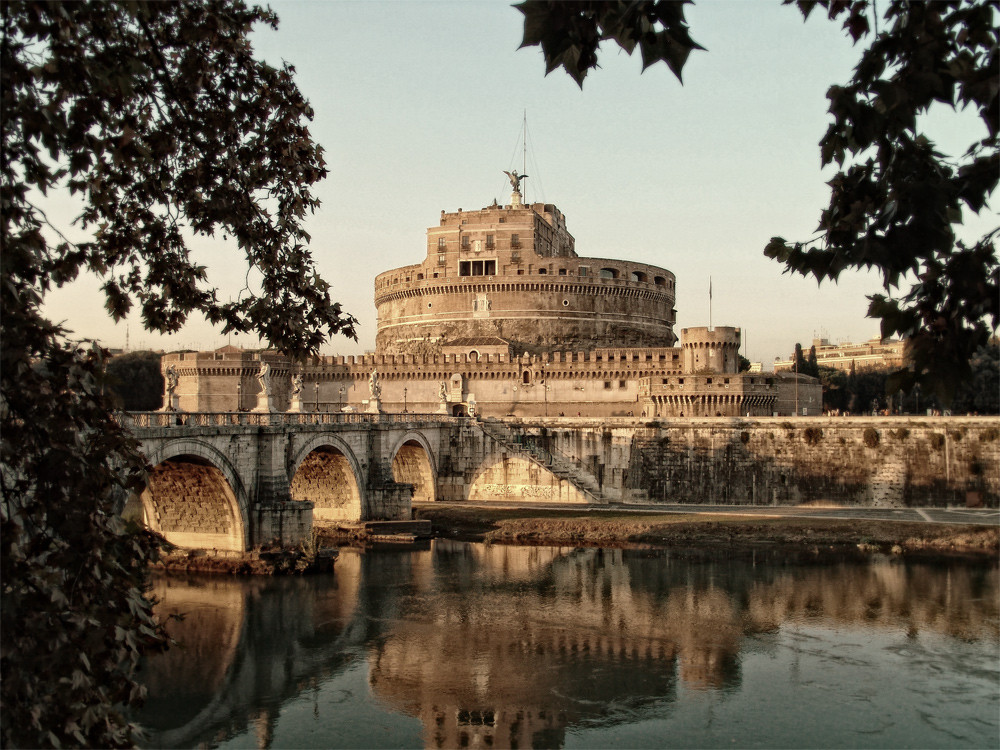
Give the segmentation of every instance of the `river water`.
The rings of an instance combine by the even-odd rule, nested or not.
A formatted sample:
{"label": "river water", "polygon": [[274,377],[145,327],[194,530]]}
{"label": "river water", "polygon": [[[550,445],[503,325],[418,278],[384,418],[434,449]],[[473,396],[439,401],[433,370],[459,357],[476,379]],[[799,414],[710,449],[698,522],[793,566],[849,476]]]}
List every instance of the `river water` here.
{"label": "river water", "polygon": [[161,611],[186,614],[169,628],[181,645],[151,659],[144,670],[150,697],[137,719],[148,728],[147,747],[291,748],[714,747],[1000,747],[1000,577],[997,565],[921,564],[889,559],[803,566],[737,561],[692,562],[663,552],[494,546],[435,540],[424,548],[341,552],[333,576],[258,579],[160,576],[155,581]]}

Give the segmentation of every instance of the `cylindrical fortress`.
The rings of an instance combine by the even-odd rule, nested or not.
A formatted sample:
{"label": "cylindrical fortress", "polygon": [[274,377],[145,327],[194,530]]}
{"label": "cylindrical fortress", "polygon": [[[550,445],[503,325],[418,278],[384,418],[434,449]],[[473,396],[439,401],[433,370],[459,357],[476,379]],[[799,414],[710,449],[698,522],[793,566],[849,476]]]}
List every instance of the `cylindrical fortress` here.
{"label": "cylindrical fortress", "polygon": [[520,205],[517,201],[511,206],[491,206],[478,211],[441,214],[441,225],[428,229],[427,257],[423,263],[390,270],[375,277],[375,302],[378,314],[376,353],[433,353],[457,339],[486,338],[508,342],[515,354],[563,350],[587,350],[603,347],[669,347],[675,343],[675,276],[663,268],[640,263],[577,256],[562,214],[551,204]]}
{"label": "cylindrical fortress", "polygon": [[709,372],[720,373],[737,373],[739,369],[739,357],[738,353],[741,343],[741,328],[719,326],[714,328],[696,327],[682,329],[682,345],[683,349],[682,368],[685,373]]}

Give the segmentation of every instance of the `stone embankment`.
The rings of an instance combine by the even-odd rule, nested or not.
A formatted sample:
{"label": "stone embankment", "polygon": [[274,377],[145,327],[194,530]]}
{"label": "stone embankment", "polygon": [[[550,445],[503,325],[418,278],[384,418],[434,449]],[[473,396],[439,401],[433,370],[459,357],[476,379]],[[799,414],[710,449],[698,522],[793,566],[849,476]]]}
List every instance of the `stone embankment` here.
{"label": "stone embankment", "polygon": [[[679,502],[697,504],[794,505],[807,502],[826,502],[873,507],[939,507],[959,505],[997,507],[1000,503],[1000,417],[872,417],[868,418],[797,418],[677,419],[626,423],[620,420],[599,421],[574,419],[508,420],[503,426],[507,436],[562,465],[573,465],[588,482],[587,489],[605,502]],[[508,458],[503,480],[509,485],[496,489],[496,480],[478,486],[475,500],[510,499],[510,489],[523,484],[517,473],[517,464]],[[498,431],[487,422],[487,433]]]}

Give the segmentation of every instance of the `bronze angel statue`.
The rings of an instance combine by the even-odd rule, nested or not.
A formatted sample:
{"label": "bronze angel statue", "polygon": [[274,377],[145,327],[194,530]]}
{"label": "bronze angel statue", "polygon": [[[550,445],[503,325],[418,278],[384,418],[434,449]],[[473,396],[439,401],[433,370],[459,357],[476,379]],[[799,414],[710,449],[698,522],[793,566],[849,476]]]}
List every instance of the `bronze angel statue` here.
{"label": "bronze angel statue", "polygon": [[529,176],[525,174],[519,175],[516,171],[512,172],[504,171],[504,172],[508,177],[512,185],[514,192],[520,192],[520,186],[521,180],[525,179]]}

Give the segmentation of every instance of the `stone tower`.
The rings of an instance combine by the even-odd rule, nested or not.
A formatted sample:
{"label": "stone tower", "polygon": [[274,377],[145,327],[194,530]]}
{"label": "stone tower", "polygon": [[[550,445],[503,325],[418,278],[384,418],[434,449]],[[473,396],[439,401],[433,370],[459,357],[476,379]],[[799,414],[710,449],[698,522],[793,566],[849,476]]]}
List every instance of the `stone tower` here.
{"label": "stone tower", "polygon": [[711,372],[715,373],[736,374],[739,369],[739,358],[738,351],[741,344],[741,328],[723,326],[714,328],[702,327],[686,328],[682,330],[683,353],[682,366],[684,373]]}

